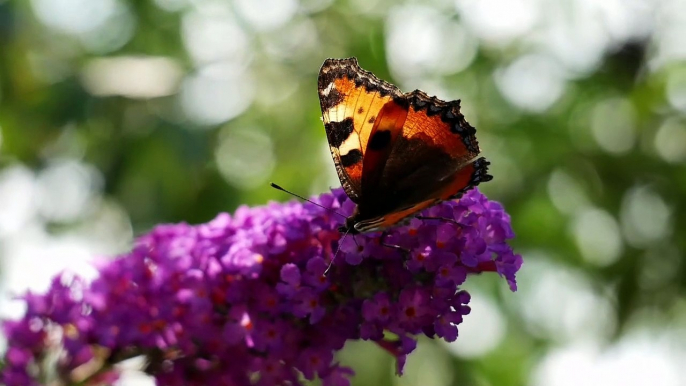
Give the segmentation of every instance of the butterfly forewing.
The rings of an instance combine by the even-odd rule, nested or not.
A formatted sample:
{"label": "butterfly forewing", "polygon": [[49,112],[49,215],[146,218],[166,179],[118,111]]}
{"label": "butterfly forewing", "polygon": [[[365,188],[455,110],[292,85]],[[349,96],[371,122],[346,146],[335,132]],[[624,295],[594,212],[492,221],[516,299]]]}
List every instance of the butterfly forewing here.
{"label": "butterfly forewing", "polygon": [[387,163],[397,141],[401,139],[408,112],[407,108],[403,104],[399,104],[392,100],[387,102],[379,111],[375,122],[370,134],[364,154],[362,184],[362,195],[369,197],[374,197],[379,191],[379,184],[381,183]]}
{"label": "butterfly forewing", "polygon": [[322,115],[332,155],[339,178],[346,193],[354,202],[359,202],[359,198],[362,194],[363,162],[369,138],[379,113],[385,104],[401,93],[397,88],[376,78],[373,74],[361,69],[354,58],[348,59],[326,59],[319,73],[318,85]]}

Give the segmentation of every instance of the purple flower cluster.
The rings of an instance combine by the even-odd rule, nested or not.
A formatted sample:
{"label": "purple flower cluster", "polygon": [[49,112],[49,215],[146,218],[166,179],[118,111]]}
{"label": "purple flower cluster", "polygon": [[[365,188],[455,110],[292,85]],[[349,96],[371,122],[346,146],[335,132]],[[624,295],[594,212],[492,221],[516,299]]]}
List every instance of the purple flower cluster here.
{"label": "purple flower cluster", "polygon": [[[372,340],[396,357],[400,374],[407,355],[414,350],[418,333],[451,341],[458,337],[458,325],[469,312],[469,293],[458,289],[470,273],[496,272],[506,279],[511,289],[516,290],[515,275],[521,264],[521,256],[514,254],[506,241],[513,237],[509,217],[498,203],[490,201],[474,189],[457,202],[445,202],[425,211],[422,215],[439,219],[413,219],[406,225],[390,229],[382,240],[381,232],[342,238],[337,229],[344,220],[337,214],[308,203],[274,203],[258,208],[240,207],[233,216],[223,213],[209,223],[193,226],[185,224],[161,225],[138,240],[130,253],[99,266],[100,276],[90,283],[64,274],[56,278],[46,295],[26,294],[27,313],[21,320],[4,322],[8,346],[0,376],[0,383],[7,385],[39,385],[52,375],[65,384],[111,383],[117,378],[113,365],[129,357],[146,356],[146,371],[155,377],[159,385],[298,385],[319,376],[324,386],[346,386],[353,371],[336,363],[333,356],[348,340]],[[317,203],[345,215],[351,215],[354,205],[340,189],[314,198]],[[339,251],[330,270],[324,274],[335,251]]]}

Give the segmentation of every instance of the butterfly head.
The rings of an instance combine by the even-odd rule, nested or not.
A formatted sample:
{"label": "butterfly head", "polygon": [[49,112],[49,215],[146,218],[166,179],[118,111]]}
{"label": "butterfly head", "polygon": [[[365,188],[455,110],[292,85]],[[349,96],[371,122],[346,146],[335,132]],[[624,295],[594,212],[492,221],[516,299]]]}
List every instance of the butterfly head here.
{"label": "butterfly head", "polygon": [[385,220],[384,217],[377,217],[369,219],[362,219],[357,209],[356,209],[354,213],[349,217],[346,218],[345,224],[338,228],[339,232],[344,233],[348,233],[353,235],[367,232],[379,230],[384,228],[383,224]]}
{"label": "butterfly head", "polygon": [[355,226],[358,221],[359,213],[357,206],[352,215],[346,218],[345,224],[339,227],[338,231],[343,234],[349,234],[353,235],[361,233]]}

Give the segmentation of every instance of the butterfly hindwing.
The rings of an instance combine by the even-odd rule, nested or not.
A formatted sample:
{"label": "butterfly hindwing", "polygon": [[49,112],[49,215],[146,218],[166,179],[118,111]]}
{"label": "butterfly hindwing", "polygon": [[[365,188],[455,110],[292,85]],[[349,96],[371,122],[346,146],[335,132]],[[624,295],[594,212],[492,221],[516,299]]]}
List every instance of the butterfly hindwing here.
{"label": "butterfly hindwing", "polygon": [[404,95],[409,103],[409,111],[406,123],[403,129],[403,137],[410,138],[420,135],[431,138],[431,143],[425,144],[449,155],[454,159],[469,160],[478,155],[480,151],[475,135],[476,131],[465,119],[460,110],[460,100],[446,102],[434,97],[430,97],[420,89]]}
{"label": "butterfly hindwing", "polygon": [[[386,207],[380,210],[373,210],[380,205],[371,206],[369,210],[361,209],[357,220],[359,230],[363,231],[387,228],[397,224],[403,220],[422,210],[430,207],[444,200],[453,199],[459,199],[464,193],[481,183],[493,179],[487,172],[489,162],[482,157],[459,169],[439,184],[416,186],[421,191],[407,199],[391,200]],[[404,197],[402,193],[396,197]],[[410,177],[407,181],[413,181]]]}

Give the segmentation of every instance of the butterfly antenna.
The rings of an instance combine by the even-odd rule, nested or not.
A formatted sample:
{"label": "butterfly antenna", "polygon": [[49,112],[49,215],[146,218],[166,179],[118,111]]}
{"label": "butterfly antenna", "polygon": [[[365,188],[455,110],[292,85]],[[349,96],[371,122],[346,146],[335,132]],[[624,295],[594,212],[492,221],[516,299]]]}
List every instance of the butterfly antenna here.
{"label": "butterfly antenna", "polygon": [[337,212],[331,208],[326,207],[304,197],[290,191],[272,182],[270,183],[271,187],[289,194],[302,200],[310,203],[324,209],[336,214],[344,218],[348,218],[346,216],[342,214]]}
{"label": "butterfly antenna", "polygon": [[[331,268],[335,260],[335,259],[341,248],[342,241],[343,241],[350,231],[350,229],[348,229],[343,235],[339,241],[337,249],[330,262],[323,274],[325,276]],[[354,239],[354,234],[353,237]]]}

